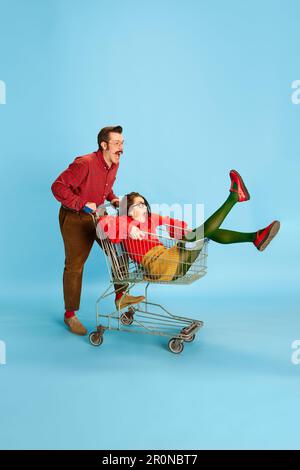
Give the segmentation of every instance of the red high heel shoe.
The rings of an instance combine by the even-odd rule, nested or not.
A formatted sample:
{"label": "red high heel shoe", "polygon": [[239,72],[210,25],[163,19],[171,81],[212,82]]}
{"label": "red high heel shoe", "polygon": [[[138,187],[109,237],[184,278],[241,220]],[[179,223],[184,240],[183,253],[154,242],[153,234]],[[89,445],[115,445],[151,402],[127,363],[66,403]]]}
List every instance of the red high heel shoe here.
{"label": "red high heel shoe", "polygon": [[261,230],[256,233],[256,238],[253,242],[256,247],[259,251],[263,251],[268,245],[278,232],[280,228],[280,222],[276,220],[269,225],[265,228]]}
{"label": "red high heel shoe", "polygon": [[[238,201],[241,202],[246,201],[250,199],[250,195],[244,183],[242,178],[239,173],[235,170],[231,170],[230,172],[231,184],[230,191],[232,192],[236,192],[238,195]],[[233,185],[235,182],[237,185],[237,189],[233,189]]]}

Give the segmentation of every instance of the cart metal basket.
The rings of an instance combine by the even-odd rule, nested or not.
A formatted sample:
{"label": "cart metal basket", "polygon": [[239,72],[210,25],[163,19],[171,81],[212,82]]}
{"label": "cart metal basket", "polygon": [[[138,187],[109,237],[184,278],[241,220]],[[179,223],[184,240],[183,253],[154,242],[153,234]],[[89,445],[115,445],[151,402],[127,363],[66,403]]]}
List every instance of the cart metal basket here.
{"label": "cart metal basket", "polygon": [[[103,334],[107,330],[156,335],[170,338],[168,345],[170,351],[176,354],[183,352],[184,342],[192,342],[195,338],[196,334],[203,325],[202,321],[180,316],[173,314],[161,305],[148,300],[148,288],[150,284],[156,284],[181,285],[190,284],[204,276],[207,271],[207,246],[209,241],[206,237],[196,242],[199,253],[195,258],[193,249],[190,250],[191,258],[187,255],[177,263],[176,275],[171,281],[167,275],[165,280],[162,272],[159,276],[153,275],[147,271],[143,265],[134,260],[134,242],[131,246],[130,250],[126,250],[123,242],[113,243],[109,238],[105,237],[98,223],[100,214],[108,208],[112,209],[110,203],[98,207],[97,211],[90,213],[94,220],[97,235],[104,252],[110,279],[108,287],[96,301],[96,330],[90,333],[89,337],[90,343],[94,346],[100,346],[103,341]],[[100,307],[104,299],[115,294],[114,282],[120,285],[120,289],[125,296],[136,284],[144,284],[144,300],[138,304],[132,305],[123,309],[116,309],[109,313],[104,312]],[[174,257],[170,255],[175,246],[180,247],[182,243],[179,239],[170,236],[171,226],[164,225],[158,228],[156,234],[146,233],[146,237],[156,236],[161,244],[168,250],[164,257],[164,263],[175,263]],[[114,216],[118,217],[118,211],[113,208]]]}

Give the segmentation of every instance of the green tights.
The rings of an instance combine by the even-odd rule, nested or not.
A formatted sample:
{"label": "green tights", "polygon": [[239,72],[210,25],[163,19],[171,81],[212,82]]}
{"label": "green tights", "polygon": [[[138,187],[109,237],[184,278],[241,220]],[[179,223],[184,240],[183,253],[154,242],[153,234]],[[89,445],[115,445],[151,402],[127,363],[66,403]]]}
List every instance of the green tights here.
{"label": "green tights", "polygon": [[[192,242],[203,238],[207,238],[219,243],[226,244],[248,242],[253,242],[256,236],[256,232],[247,233],[222,229],[219,228],[222,223],[232,208],[238,201],[238,194],[231,191],[228,197],[221,207],[206,220],[201,226],[196,228],[189,233],[189,236],[183,238],[183,242],[179,242],[178,246],[180,249],[180,264],[174,279],[185,275],[202,250],[202,247],[194,250],[186,250],[184,241]],[[190,236],[192,232],[195,236]]]}

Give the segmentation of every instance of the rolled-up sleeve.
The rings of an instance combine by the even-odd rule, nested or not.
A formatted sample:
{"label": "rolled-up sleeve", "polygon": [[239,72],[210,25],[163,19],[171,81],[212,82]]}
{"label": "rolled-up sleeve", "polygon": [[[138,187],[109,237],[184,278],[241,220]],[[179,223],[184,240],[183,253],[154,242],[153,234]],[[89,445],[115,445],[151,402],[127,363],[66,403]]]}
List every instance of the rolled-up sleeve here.
{"label": "rolled-up sleeve", "polygon": [[171,238],[177,239],[179,240],[183,238],[186,233],[186,228],[187,230],[188,226],[186,222],[178,219],[171,218],[167,216],[160,216],[160,224],[165,225],[168,231]]}

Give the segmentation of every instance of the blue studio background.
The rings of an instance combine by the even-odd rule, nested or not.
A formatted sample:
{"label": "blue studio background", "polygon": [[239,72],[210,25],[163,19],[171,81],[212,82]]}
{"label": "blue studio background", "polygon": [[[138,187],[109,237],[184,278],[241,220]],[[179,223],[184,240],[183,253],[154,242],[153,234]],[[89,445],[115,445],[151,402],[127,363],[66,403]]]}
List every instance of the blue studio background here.
{"label": "blue studio background", "polygon": [[[300,339],[299,316],[299,208],[298,203],[300,106],[292,98],[292,83],[299,78],[299,2],[275,0],[214,0],[89,1],[69,0],[0,0],[0,78],[6,85],[6,103],[0,105],[1,197],[1,291],[0,340],[6,343],[6,364],[0,365],[0,448],[115,449],[145,448],[166,449],[299,448],[299,366],[291,362],[293,340]],[[209,242],[208,276],[188,287],[157,286],[150,289],[150,299],[160,302],[174,312],[204,320],[205,326],[195,341],[178,356],[168,353],[166,338],[106,332],[101,348],[93,348],[86,339],[69,334],[63,324],[62,277],[64,254],[58,222],[58,205],[49,188],[56,177],[77,156],[97,150],[96,137],[101,126],[122,124],[126,143],[115,187],[116,194],[138,189],[153,202],[204,203],[206,218],[227,198],[230,181],[228,173],[232,167],[241,172],[252,198],[246,203],[235,205],[222,227],[252,232],[277,219],[283,224],[277,237],[262,254],[252,244],[224,245]],[[80,318],[90,331],[94,328],[95,300],[109,281],[103,254],[96,243],[85,267]]]}

